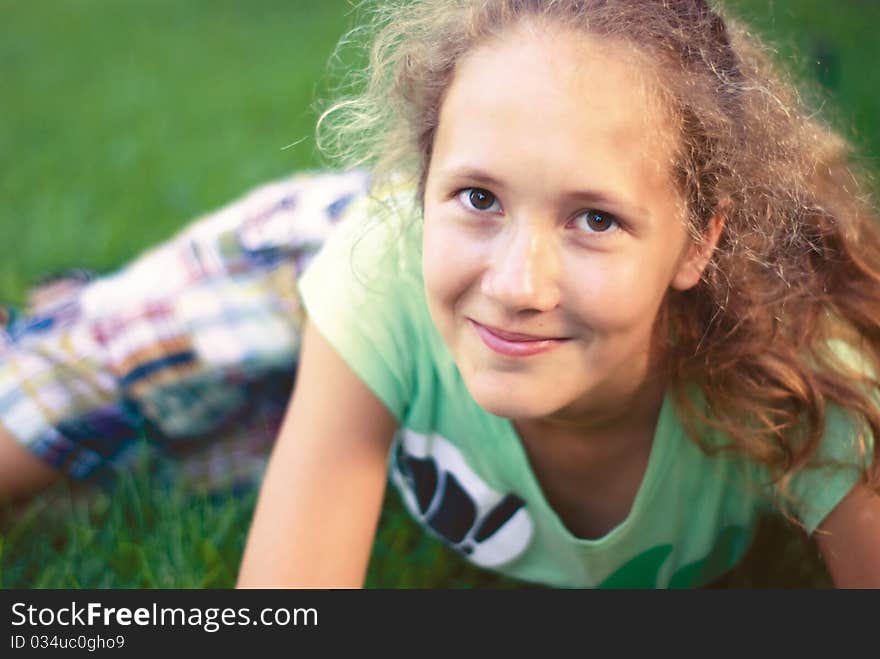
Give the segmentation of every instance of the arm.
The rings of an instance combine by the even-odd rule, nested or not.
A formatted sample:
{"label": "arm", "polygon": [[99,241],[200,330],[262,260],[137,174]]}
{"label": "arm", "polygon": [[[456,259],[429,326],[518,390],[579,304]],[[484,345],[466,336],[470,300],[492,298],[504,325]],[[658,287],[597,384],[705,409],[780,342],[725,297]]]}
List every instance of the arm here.
{"label": "arm", "polygon": [[826,518],[816,532],[816,539],[834,582],[838,588],[880,588],[880,497],[863,484],[859,482]]}
{"label": "arm", "polygon": [[310,322],[306,323],[295,390],[263,483],[239,575],[238,587],[362,587],[386,483],[386,457],[397,422],[386,408],[344,362]]}

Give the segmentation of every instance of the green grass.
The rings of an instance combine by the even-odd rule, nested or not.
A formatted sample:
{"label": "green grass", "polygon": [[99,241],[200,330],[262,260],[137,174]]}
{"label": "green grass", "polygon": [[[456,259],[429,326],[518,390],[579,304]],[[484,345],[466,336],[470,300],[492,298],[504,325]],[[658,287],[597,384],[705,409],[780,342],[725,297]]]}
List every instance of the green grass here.
{"label": "green grass", "polygon": [[40,274],[58,267],[81,264],[102,270],[115,268],[146,246],[161,240],[192,217],[220,205],[259,183],[317,163],[311,137],[316,116],[312,104],[333,45],[347,25],[346,3],[306,1],[156,0],[147,1],[79,0],[1,0],[4,24],[0,31],[0,73],[2,77],[0,135],[3,175],[0,179],[0,234],[0,297],[19,301],[28,282]]}
{"label": "green grass", "polygon": [[[234,583],[257,493],[255,486],[221,488],[207,492],[159,476],[164,464],[145,446],[135,468],[121,474],[117,482],[103,486],[60,483],[28,506],[6,507],[0,515],[0,588],[228,588]],[[406,513],[396,495],[389,490],[382,513],[379,531],[368,572],[367,587],[519,587],[523,585],[474,569],[437,541],[419,530]]]}
{"label": "green grass", "polygon": [[[320,0],[0,0],[0,163],[0,299],[21,303],[29,284],[44,273],[70,265],[109,271],[182,226],[189,220],[236,197],[261,182],[321,163],[314,150],[315,98],[327,96],[326,62],[335,42],[351,22],[349,3]],[[158,480],[148,462],[111,488],[59,486],[22,509],[5,511],[0,518],[0,587],[224,587],[233,584],[256,494],[254,488],[208,495]],[[824,83],[824,114],[852,138],[872,167],[880,150],[880,67],[880,43],[873,31],[880,22],[880,8],[874,0],[739,0],[735,5],[778,44],[780,59],[809,79]],[[394,495],[388,495],[366,583],[373,587],[474,586],[517,586],[470,567],[437,542],[415,528]],[[770,523],[744,566],[718,585],[828,585],[812,544]]]}

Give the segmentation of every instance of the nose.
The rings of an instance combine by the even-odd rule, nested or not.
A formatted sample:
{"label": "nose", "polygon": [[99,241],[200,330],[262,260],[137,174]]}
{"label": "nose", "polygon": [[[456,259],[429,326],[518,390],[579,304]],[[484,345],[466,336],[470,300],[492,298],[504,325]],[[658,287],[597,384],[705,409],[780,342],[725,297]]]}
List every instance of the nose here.
{"label": "nose", "polygon": [[498,244],[493,251],[481,285],[483,294],[497,301],[511,311],[522,311],[526,310],[549,311],[558,306],[560,299],[559,277],[560,265],[559,246],[552,232],[528,227],[512,229],[505,235],[499,236]]}

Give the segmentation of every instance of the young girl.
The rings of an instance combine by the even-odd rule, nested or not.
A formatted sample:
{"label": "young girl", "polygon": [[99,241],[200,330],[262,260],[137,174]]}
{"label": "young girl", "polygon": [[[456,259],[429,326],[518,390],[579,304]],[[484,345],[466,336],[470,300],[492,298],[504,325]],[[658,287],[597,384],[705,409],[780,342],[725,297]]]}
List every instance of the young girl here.
{"label": "young girl", "polygon": [[[341,198],[347,210],[321,250],[309,263],[298,285],[306,314],[295,389],[267,471],[240,572],[240,586],[361,586],[388,473],[417,520],[475,564],[524,580],[556,586],[697,586],[711,581],[742,558],[760,511],[775,507],[814,534],[838,586],[880,586],[880,504],[874,437],[880,428],[875,371],[880,348],[880,276],[872,265],[880,255],[880,241],[866,197],[847,161],[846,144],[804,111],[749,35],[701,0],[418,0],[381,6],[368,90],[328,115],[338,141],[371,166],[370,198],[358,193],[358,182]],[[195,338],[185,345],[173,331],[135,350],[110,330],[126,323],[95,322],[87,339],[109,353],[114,372],[137,382],[168,366],[168,355],[202,364],[214,353],[212,376],[249,366],[281,368],[297,340],[280,319],[296,311],[289,276],[249,280],[259,263],[279,261],[272,245],[300,246],[275,218],[300,201],[288,201],[238,227],[235,257],[219,258],[233,216],[214,218],[176,243],[199,255],[197,274],[178,277],[190,303],[172,305]],[[276,292],[275,314],[218,337],[219,305],[245,286]],[[106,309],[106,294],[92,293],[92,308]],[[237,288],[205,293],[232,280]],[[171,419],[142,404],[153,417]]]}

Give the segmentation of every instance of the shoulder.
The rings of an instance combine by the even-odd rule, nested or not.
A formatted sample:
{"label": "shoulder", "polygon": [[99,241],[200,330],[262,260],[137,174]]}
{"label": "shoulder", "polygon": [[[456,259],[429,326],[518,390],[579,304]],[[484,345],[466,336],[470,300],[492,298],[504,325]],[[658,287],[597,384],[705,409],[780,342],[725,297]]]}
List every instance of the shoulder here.
{"label": "shoulder", "polygon": [[382,295],[399,293],[403,290],[421,286],[421,216],[408,189],[394,192],[362,197],[353,202],[313,260],[309,263],[302,276],[300,288],[307,297],[314,286],[339,288],[336,293],[351,301],[355,298],[379,305]]}
{"label": "shoulder", "polygon": [[421,276],[421,220],[411,198],[402,191],[399,195],[358,199],[350,208],[321,249],[307,266],[298,284],[306,315],[336,352],[388,407],[398,420],[402,419],[414,394],[418,366],[431,362],[421,354],[428,348],[423,336],[430,324],[425,308]]}
{"label": "shoulder", "polygon": [[[836,587],[880,588],[880,495],[859,476],[872,464],[871,456],[876,456],[874,444],[876,440],[866,425],[842,407],[832,406],[821,450],[822,454],[850,469],[849,486],[817,527],[814,535]],[[877,369],[855,340],[833,339],[828,345],[830,351],[840,364],[856,378],[876,378]],[[874,476],[880,467],[874,457],[873,464]]]}
{"label": "shoulder", "polygon": [[880,588],[880,496],[865,484],[860,482],[853,487],[828,515],[817,530],[815,537],[836,587]]}
{"label": "shoulder", "polygon": [[808,463],[793,475],[782,497],[790,502],[790,508],[809,534],[816,533],[817,540],[823,538],[828,524],[835,528],[854,511],[860,508],[854,501],[869,502],[863,477],[875,461],[875,439],[864,413],[865,407],[877,406],[880,402],[870,383],[876,376],[876,368],[866,352],[861,349],[858,337],[850,336],[829,339],[824,363],[834,369],[835,375],[865,395],[863,402],[848,404],[848,396],[841,400],[826,400],[824,411],[824,425],[817,450]]}

